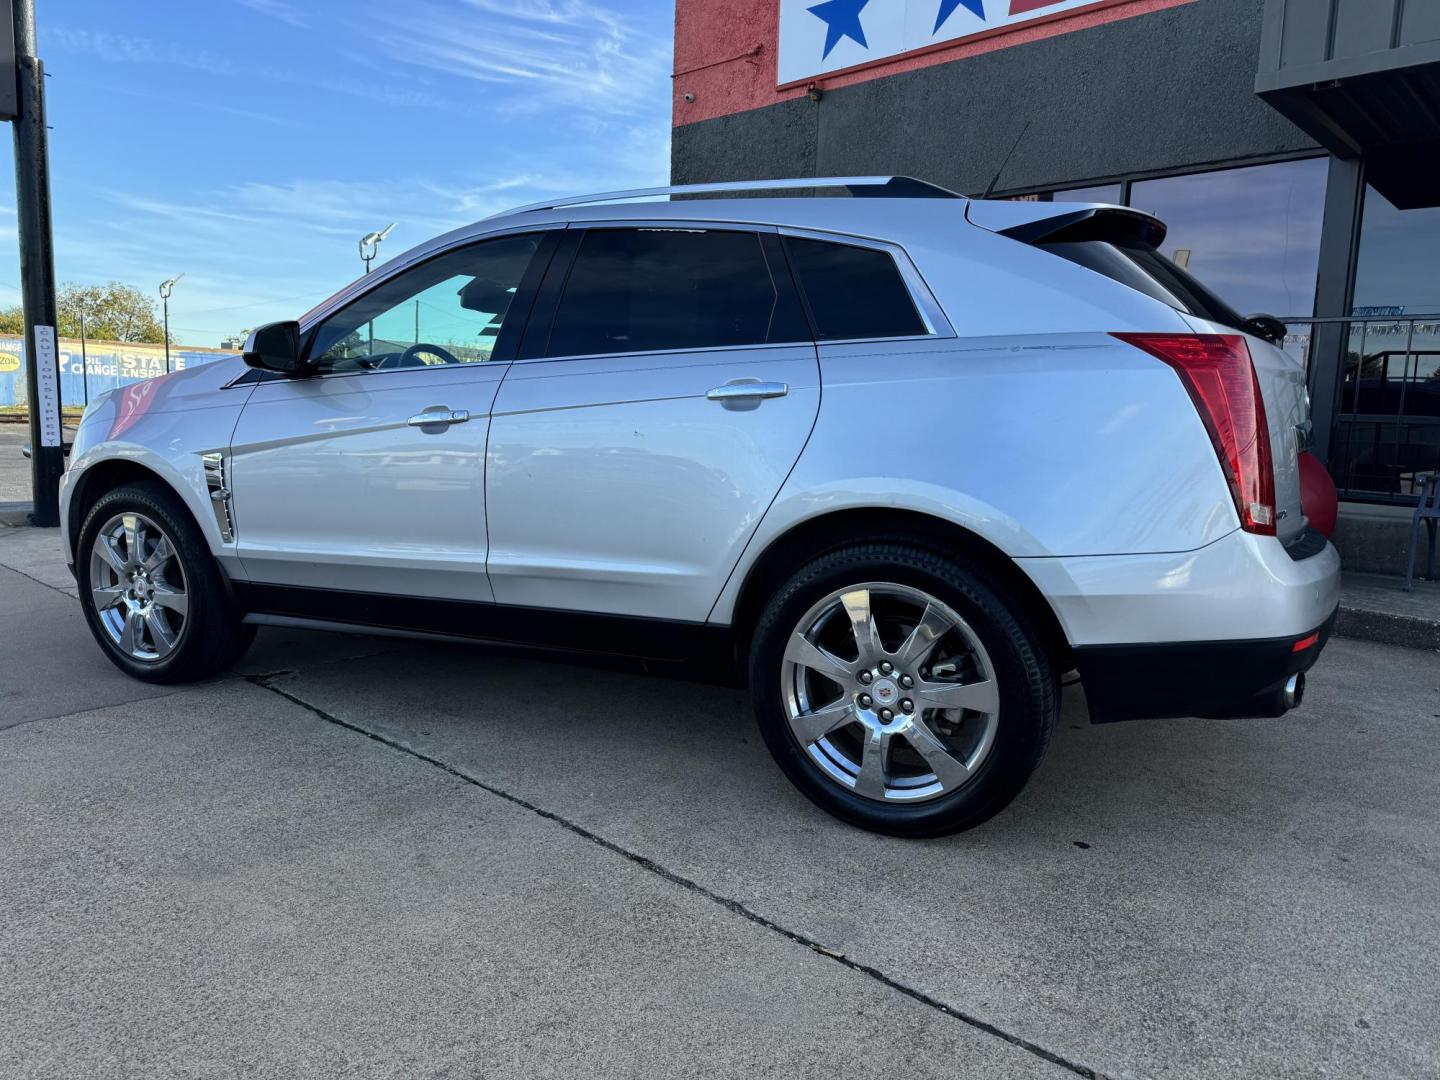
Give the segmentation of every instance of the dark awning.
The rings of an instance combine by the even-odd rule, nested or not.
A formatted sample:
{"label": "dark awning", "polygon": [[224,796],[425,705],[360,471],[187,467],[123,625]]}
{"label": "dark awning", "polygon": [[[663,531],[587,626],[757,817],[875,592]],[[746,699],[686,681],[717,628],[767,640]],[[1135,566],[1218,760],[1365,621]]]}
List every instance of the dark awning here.
{"label": "dark awning", "polygon": [[1367,156],[1368,180],[1398,207],[1440,206],[1440,3],[1397,0],[1267,0],[1256,89],[1258,94],[1327,149],[1341,157]]}

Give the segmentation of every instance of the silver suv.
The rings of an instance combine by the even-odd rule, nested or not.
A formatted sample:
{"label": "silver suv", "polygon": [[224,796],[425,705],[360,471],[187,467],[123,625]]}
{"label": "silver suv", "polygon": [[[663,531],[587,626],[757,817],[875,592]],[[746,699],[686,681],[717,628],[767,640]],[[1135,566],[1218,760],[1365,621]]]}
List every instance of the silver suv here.
{"label": "silver suv", "polygon": [[[134,677],[160,682],[202,678],[233,663],[261,625],[375,629],[719,665],[725,677],[748,679],[762,733],[781,769],[819,807],[864,828],[916,837],[972,827],[1008,804],[1039,764],[1054,725],[1062,673],[1078,670],[1093,719],[1275,716],[1296,704],[1335,618],[1339,567],[1335,550],[1306,524],[1297,472],[1308,408],[1302,370],[1273,344],[1274,320],[1243,318],[1158,252],[1165,226],[1137,210],[1106,206],[972,201],[914,180],[881,176],[614,193],[526,207],[449,234],[402,255],[298,320],[257,329],[243,356],[132,385],[93,402],[80,427],[62,494],[66,537],[91,630],[111,660]],[[796,199],[788,189],[823,185],[829,196]]]}

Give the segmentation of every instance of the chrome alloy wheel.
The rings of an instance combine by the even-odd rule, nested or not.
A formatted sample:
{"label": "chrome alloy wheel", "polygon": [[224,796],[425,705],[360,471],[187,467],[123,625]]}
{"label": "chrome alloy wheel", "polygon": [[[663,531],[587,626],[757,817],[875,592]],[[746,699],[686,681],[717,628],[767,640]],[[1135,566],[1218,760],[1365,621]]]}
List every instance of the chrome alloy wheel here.
{"label": "chrome alloy wheel", "polygon": [[871,582],[837,590],[812,607],[789,638],[783,660],[782,691],[790,730],[813,762],[836,784],[875,801],[913,803],[947,795],[968,782],[989,754],[997,731],[999,696],[992,663],[977,635],[950,607],[921,590],[902,585]]}
{"label": "chrome alloy wheel", "polygon": [[188,615],[188,597],[184,572],[171,541],[156,523],[140,513],[126,512],[113,517],[98,531],[91,551],[89,579],[97,615],[110,641],[131,659],[154,663],[167,657],[176,646]]}

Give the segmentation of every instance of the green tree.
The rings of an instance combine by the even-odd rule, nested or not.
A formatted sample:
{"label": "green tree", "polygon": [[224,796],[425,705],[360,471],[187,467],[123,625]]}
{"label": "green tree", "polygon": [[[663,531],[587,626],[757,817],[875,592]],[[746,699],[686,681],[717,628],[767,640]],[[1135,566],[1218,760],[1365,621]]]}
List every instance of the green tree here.
{"label": "green tree", "polygon": [[[134,287],[113,281],[103,285],[65,284],[57,294],[58,319],[57,334],[64,339],[80,337],[82,313],[85,320],[85,333],[90,339],[126,342],[160,343],[164,341],[164,331],[156,311],[156,302]],[[19,306],[0,311],[0,333],[15,335],[23,333],[23,312]]]}

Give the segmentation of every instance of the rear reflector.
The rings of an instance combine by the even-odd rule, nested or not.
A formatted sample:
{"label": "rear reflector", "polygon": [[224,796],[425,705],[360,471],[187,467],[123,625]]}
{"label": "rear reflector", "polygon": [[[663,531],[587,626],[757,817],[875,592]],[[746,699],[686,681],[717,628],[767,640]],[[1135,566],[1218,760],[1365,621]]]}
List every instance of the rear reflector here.
{"label": "rear reflector", "polygon": [[1114,333],[1116,337],[1160,359],[1176,371],[1189,394],[1211,438],[1234,499],[1242,529],[1260,535],[1276,535],[1276,504],[1269,432],[1259,384],[1245,340],[1240,335],[1198,335]]}
{"label": "rear reflector", "polygon": [[1319,633],[1316,632],[1296,642],[1292,648],[1292,653],[1299,653],[1304,651],[1315,645],[1319,640]]}

